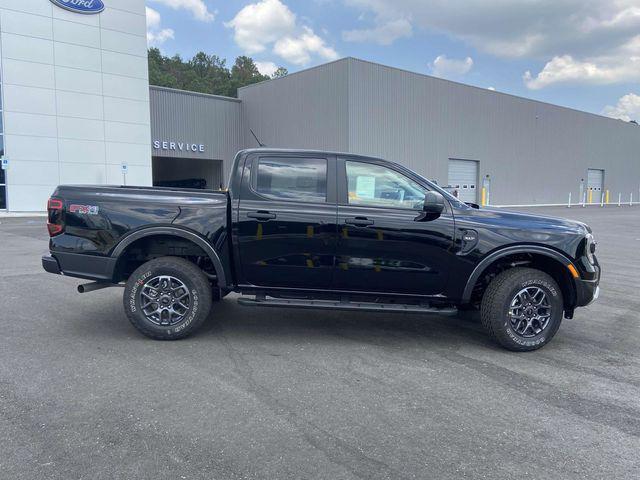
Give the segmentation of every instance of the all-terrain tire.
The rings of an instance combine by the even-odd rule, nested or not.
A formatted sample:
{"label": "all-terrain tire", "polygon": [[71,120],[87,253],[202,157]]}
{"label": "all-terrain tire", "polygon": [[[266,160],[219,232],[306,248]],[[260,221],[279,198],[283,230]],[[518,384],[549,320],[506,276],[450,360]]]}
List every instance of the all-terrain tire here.
{"label": "all-terrain tire", "polygon": [[[134,271],[127,281],[123,298],[126,315],[134,327],[147,337],[159,340],[176,340],[184,338],[195,332],[203,323],[210,313],[212,302],[212,288],[207,278],[199,267],[184,259],[177,257],[161,257],[147,262]],[[189,302],[185,305],[189,308],[178,307],[182,316],[173,324],[163,323],[144,314],[142,307],[142,289],[155,279],[160,277],[170,277],[180,282],[185,286],[174,295],[179,296],[183,291],[188,290]],[[171,285],[166,291],[170,291]]]}
{"label": "all-terrain tire", "polygon": [[[507,270],[496,276],[485,291],[481,305],[481,321],[490,336],[506,349],[519,352],[536,350],[547,344],[556,334],[561,324],[564,311],[562,293],[554,279],[546,273],[536,269],[520,267]],[[532,331],[526,338],[518,333],[513,327],[509,314],[512,300],[521,290],[536,287],[546,294],[550,308],[550,317],[546,326],[542,331],[534,335]]]}

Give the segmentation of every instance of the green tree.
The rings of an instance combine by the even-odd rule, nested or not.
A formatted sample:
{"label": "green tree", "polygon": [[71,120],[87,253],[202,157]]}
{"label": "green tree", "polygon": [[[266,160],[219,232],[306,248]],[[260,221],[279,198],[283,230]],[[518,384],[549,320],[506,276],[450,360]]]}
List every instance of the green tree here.
{"label": "green tree", "polygon": [[288,75],[289,73],[287,69],[283,67],[279,67],[272,75],[271,78],[275,79],[277,78],[281,78]]}
{"label": "green tree", "polygon": [[[214,55],[209,55],[204,52],[198,52],[192,59],[185,61],[178,55],[171,57],[164,56],[158,48],[150,48],[148,54],[150,83],[154,85],[199,92],[233,97],[237,96],[237,89],[251,84],[267,80],[271,77],[260,74],[253,59],[244,55],[237,58],[231,69],[227,67],[226,60]],[[287,70],[281,67],[274,74],[271,78],[277,78],[288,74]]]}
{"label": "green tree", "polygon": [[264,81],[269,79],[269,77],[261,74],[254,62],[250,57],[245,56],[241,56],[237,58],[235,63],[231,70],[231,79],[233,84],[237,86],[237,88],[259,82]]}

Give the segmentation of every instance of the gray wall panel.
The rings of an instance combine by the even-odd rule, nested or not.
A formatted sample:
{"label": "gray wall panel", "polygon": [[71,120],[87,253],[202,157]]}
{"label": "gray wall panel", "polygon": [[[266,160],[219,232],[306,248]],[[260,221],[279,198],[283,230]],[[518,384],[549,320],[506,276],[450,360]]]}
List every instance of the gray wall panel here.
{"label": "gray wall panel", "polygon": [[341,60],[290,75],[281,79],[268,81],[252,86],[239,89],[239,97],[242,101],[243,117],[243,131],[245,147],[258,147],[250,132],[251,128],[263,143],[270,147],[279,148],[309,148],[347,151],[348,147],[348,70],[346,60]]}
{"label": "gray wall panel", "polygon": [[173,141],[206,145],[205,153],[182,151],[166,151],[153,149],[153,156],[179,158],[200,158],[224,161],[224,178],[228,178],[229,168],[235,155],[242,147],[243,142],[241,138],[242,126],[240,101],[236,99],[181,91],[151,86],[151,109],[152,141]]}

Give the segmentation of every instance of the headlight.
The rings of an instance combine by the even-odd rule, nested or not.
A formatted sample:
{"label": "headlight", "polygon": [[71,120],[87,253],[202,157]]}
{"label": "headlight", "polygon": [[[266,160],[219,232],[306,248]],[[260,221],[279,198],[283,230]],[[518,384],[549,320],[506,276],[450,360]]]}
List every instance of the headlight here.
{"label": "headlight", "polygon": [[594,256],[596,249],[597,244],[594,239],[593,235],[590,233],[585,236],[585,254],[591,264],[595,264],[595,260]]}

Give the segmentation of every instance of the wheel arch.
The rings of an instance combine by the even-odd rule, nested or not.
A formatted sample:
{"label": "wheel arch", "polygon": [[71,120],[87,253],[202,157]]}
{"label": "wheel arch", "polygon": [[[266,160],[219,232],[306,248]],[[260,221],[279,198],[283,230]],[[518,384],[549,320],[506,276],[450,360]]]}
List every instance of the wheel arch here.
{"label": "wheel arch", "polygon": [[[466,283],[462,297],[462,303],[468,303],[472,301],[474,290],[484,276],[498,265],[511,258],[515,259],[523,255],[531,256],[533,260],[533,266],[553,276],[561,288],[566,308],[571,311],[575,304],[577,291],[575,281],[568,270],[568,266],[573,264],[572,260],[562,253],[548,247],[537,245],[519,245],[504,248],[493,252],[484,258],[475,268]],[[535,262],[536,259],[545,261]]]}
{"label": "wheel arch", "polygon": [[150,227],[132,233],[120,240],[113,250],[110,256],[115,259],[119,259],[126,252],[128,247],[140,240],[156,236],[173,237],[183,239],[191,242],[201,248],[211,261],[215,269],[219,287],[224,288],[228,287],[225,272],[223,264],[218,254],[205,238],[195,233],[185,229],[176,227]]}

